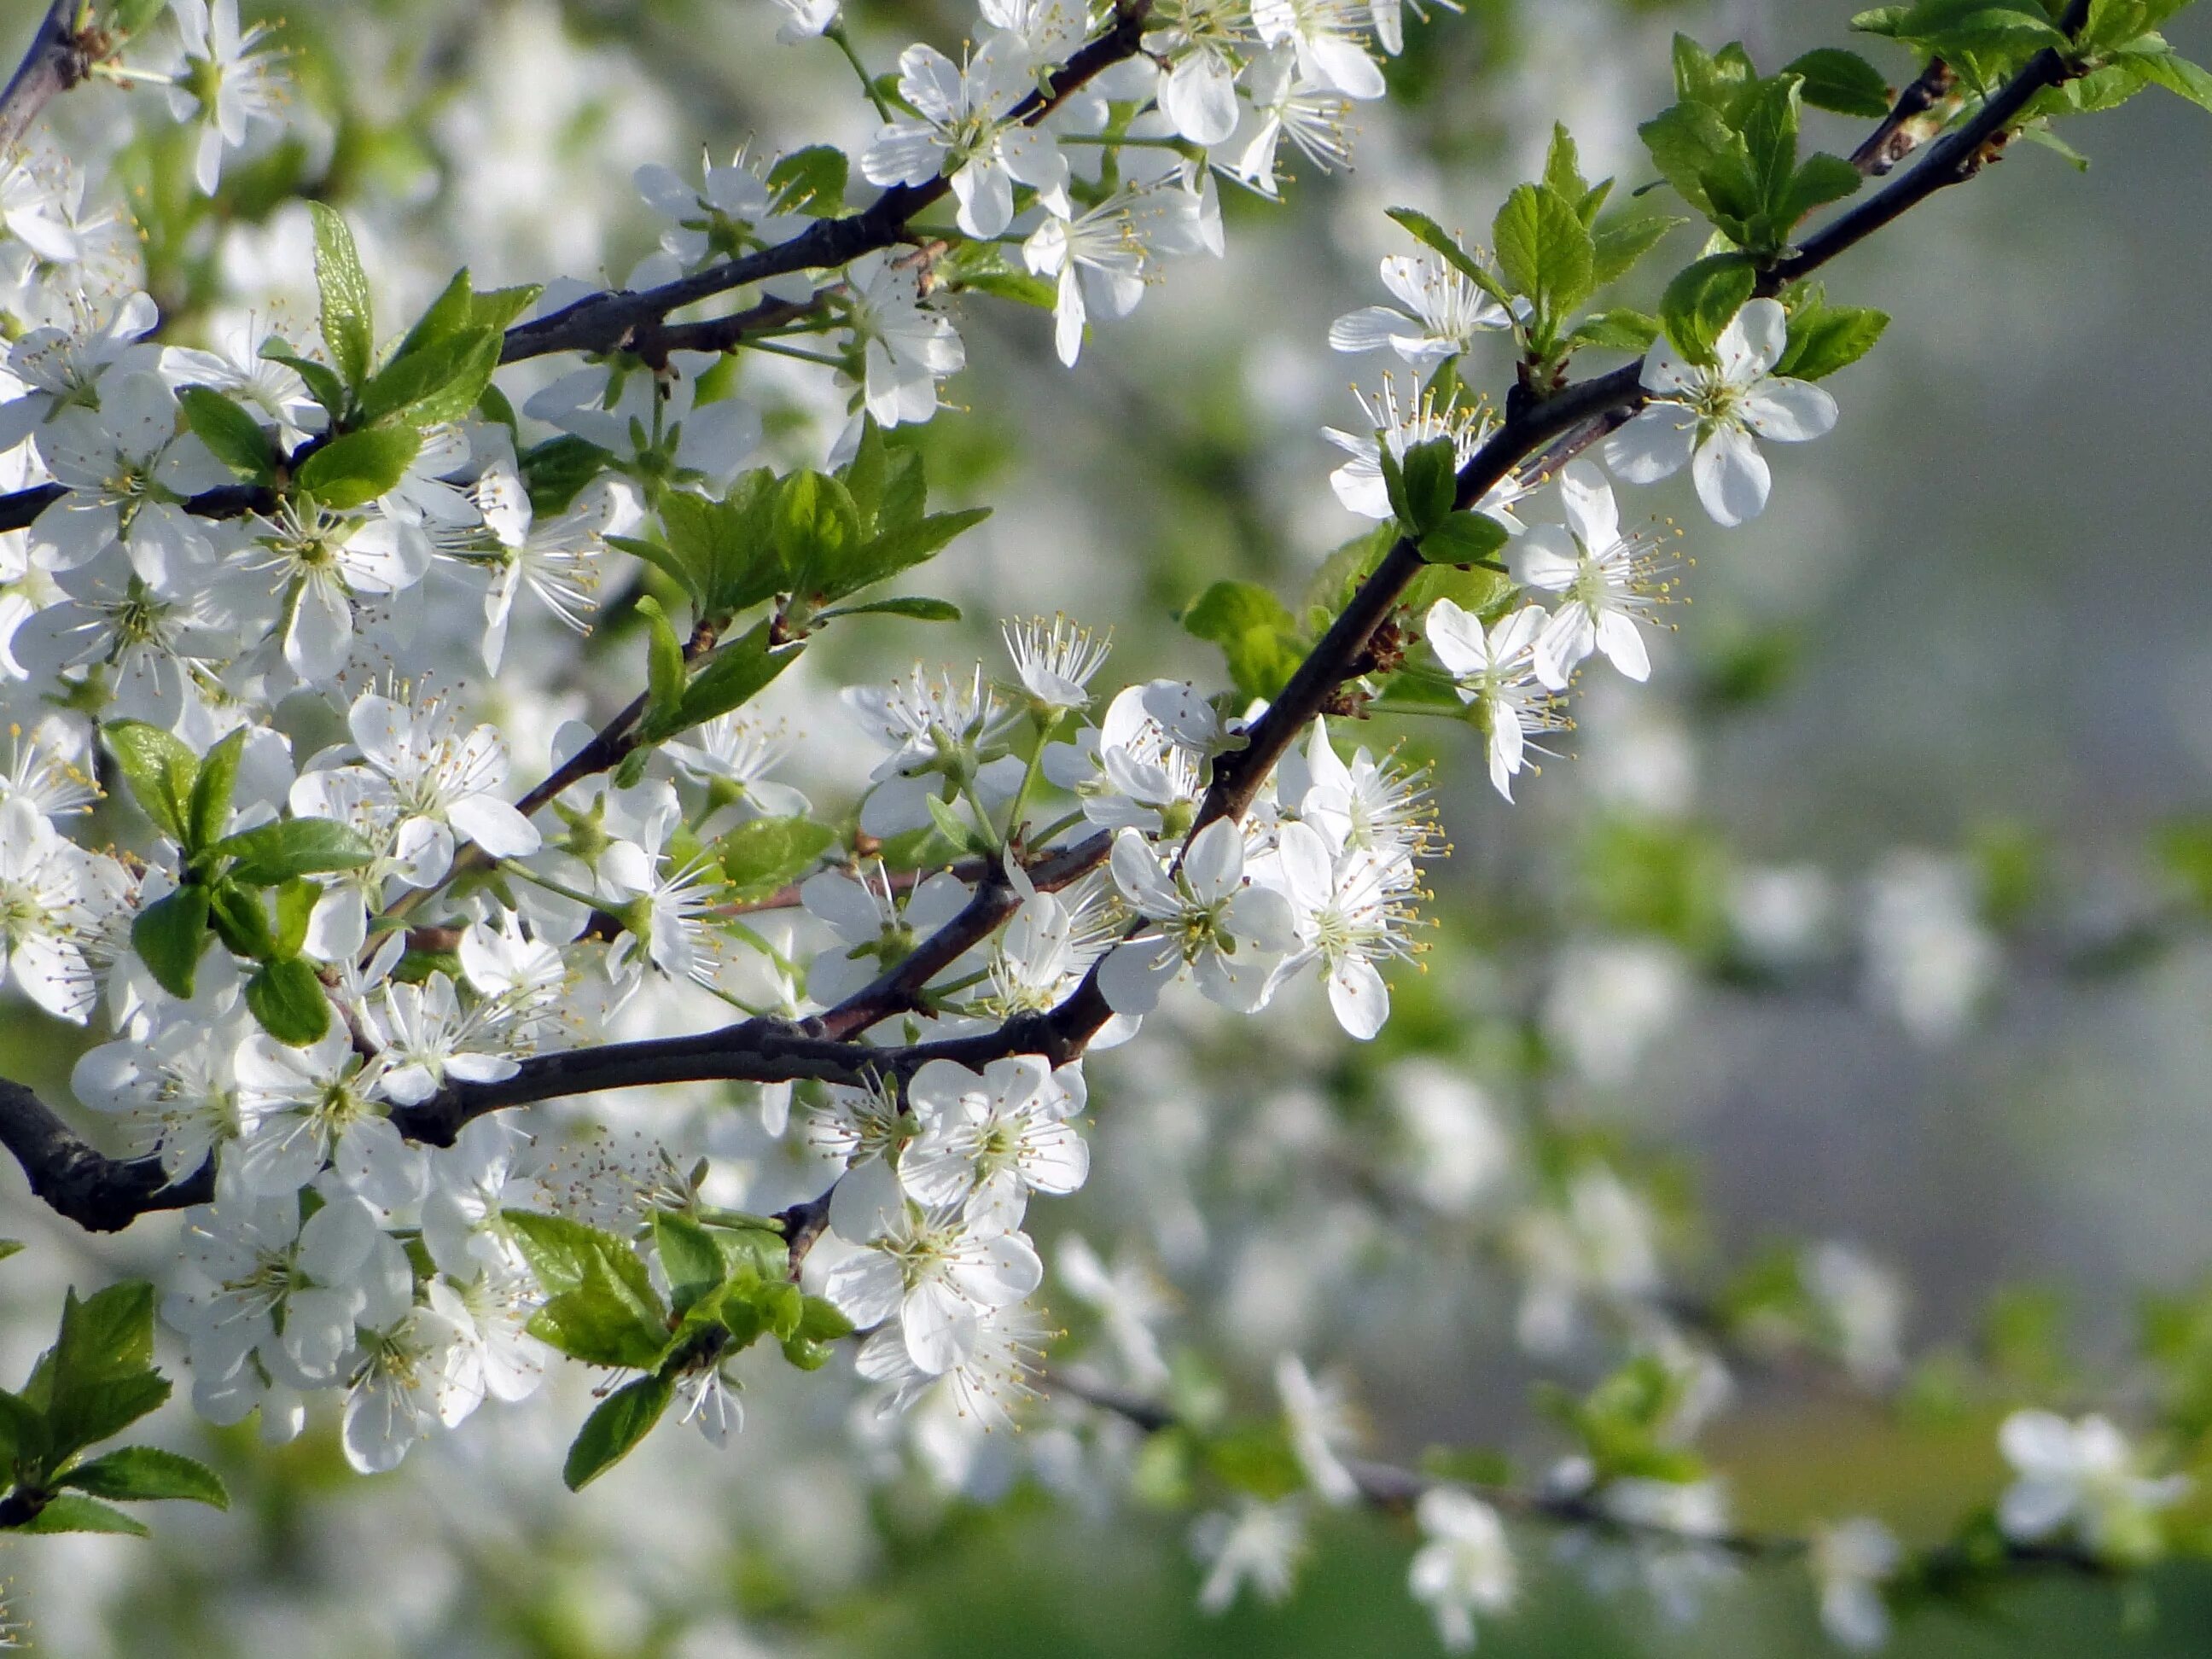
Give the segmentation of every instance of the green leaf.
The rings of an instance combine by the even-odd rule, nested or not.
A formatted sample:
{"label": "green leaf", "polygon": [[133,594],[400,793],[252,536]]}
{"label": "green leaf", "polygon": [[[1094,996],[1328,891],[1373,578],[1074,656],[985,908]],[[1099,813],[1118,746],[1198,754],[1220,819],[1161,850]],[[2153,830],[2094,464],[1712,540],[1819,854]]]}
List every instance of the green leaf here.
{"label": "green leaf", "polygon": [[304,945],[310,921],[322,890],[316,884],[298,877],[282,882],[275,890],[276,928],[276,955],[281,958],[297,956]]}
{"label": "green leaf", "polygon": [[1449,436],[1440,436],[1411,447],[1397,461],[1395,470],[1400,485],[1393,490],[1393,504],[1403,530],[1416,538],[1442,522],[1455,508],[1457,488],[1455,446]]}
{"label": "green leaf", "polygon": [[831,829],[803,817],[758,817],[742,824],[718,841],[714,850],[732,889],[732,896],[742,902],[763,898],[784,887],[809,870],[837,840]]}
{"label": "green leaf", "polygon": [[203,759],[187,805],[187,827],[190,832],[189,849],[197,852],[219,839],[227,825],[248,728],[242,725],[215,744]]}
{"label": "green leaf", "polygon": [[609,453],[573,434],[564,434],[530,447],[519,457],[519,465],[535,514],[548,517],[566,508],[580,489],[603,471],[610,459]]}
{"label": "green leaf", "polygon": [[923,796],[924,804],[933,824],[939,835],[962,854],[988,853],[989,842],[980,835],[975,824],[962,817],[953,805],[933,793]]}
{"label": "green leaf", "polygon": [[843,212],[848,165],[845,153],[835,145],[810,146],[784,155],[771,166],[767,175],[775,212],[805,213],[816,218],[837,216]]}
{"label": "green leaf", "polygon": [[21,1395],[0,1389],[0,1466],[19,1465],[27,1469],[38,1469],[47,1462],[51,1439],[44,1413],[38,1404]]}
{"label": "green leaf", "polygon": [[328,366],[288,351],[282,342],[273,339],[264,343],[260,355],[263,359],[281,363],[299,374],[313,397],[334,419],[343,415],[347,406],[346,388]]}
{"label": "green leaf", "polygon": [[181,846],[190,835],[189,803],[200,765],[198,756],[172,733],[142,721],[122,720],[102,727],[103,737],[135,800],[157,828]]}
{"label": "green leaf", "polygon": [[462,420],[474,409],[498,365],[503,334],[496,328],[477,328],[457,333],[398,356],[372,379],[362,393],[362,419],[367,423],[390,421],[416,428]]}
{"label": "green leaf", "polygon": [[310,817],[276,821],[263,824],[216,842],[211,852],[236,860],[228,872],[231,880],[249,887],[274,887],[301,876],[333,872],[359,867],[374,858],[374,849],[351,827],[334,820]]}
{"label": "green leaf", "polygon": [[183,1455],[148,1446],[121,1448],[62,1474],[56,1481],[60,1486],[76,1488],[95,1498],[121,1501],[191,1500],[228,1510],[229,1498],[222,1480],[207,1466]]}
{"label": "green leaf", "polygon": [[264,963],[246,984],[245,996],[249,1009],[268,1033],[287,1046],[303,1047],[320,1040],[329,1028],[330,1007],[314,969],[302,958]]}
{"label": "green leaf", "polygon": [[1833,112],[1877,120],[1887,115],[1895,94],[1881,71],[1860,55],[1838,48],[1819,48],[1803,54],[1784,68],[1782,74],[1797,76],[1802,82],[1802,95],[1805,103]]}
{"label": "green leaf", "polygon": [[269,915],[257,892],[226,879],[209,886],[210,923],[226,947],[234,954],[257,961],[274,961],[281,956]]}
{"label": "green leaf", "polygon": [[706,1229],[687,1217],[663,1210],[654,1210],[652,1219],[655,1244],[670,1290],[673,1310],[680,1315],[721,1286],[726,1273],[725,1260],[718,1245]]}
{"label": "green leaf", "polygon": [[1709,217],[1716,216],[1716,206],[1704,181],[1734,167],[1748,178],[1751,160],[1743,138],[1713,106],[1699,102],[1677,103],[1638,129],[1659,171],[1685,201]]}
{"label": "green leaf", "polygon": [[1733,43],[1710,55],[1690,37],[1678,33],[1673,39],[1672,60],[1678,99],[1711,107],[1731,125],[1738,122],[1758,78],[1754,65],[1740,44]]}
{"label": "green leaf", "polygon": [[168,0],[109,0],[101,19],[111,33],[125,40],[142,33],[153,26],[167,9]]}
{"label": "green leaf", "polygon": [[797,660],[804,647],[801,641],[770,646],[770,621],[764,619],[735,641],[724,645],[709,656],[691,681],[678,712],[677,731],[690,728],[745,704]]}
{"label": "green leaf", "polygon": [[615,1392],[592,1412],[568,1450],[562,1477],[568,1490],[578,1491],[629,1452],[660,1419],[673,1394],[673,1382],[656,1375],[638,1378]]}
{"label": "green leaf", "polygon": [[1674,216],[1655,216],[1637,219],[1595,231],[1593,239],[1593,283],[1601,288],[1622,277],[1671,230],[1690,221]]}
{"label": "green leaf", "polygon": [[1756,275],[1748,258],[1738,253],[1711,255],[1686,268],[1669,283],[1662,301],[1662,318],[1666,332],[1678,351],[1692,362],[1711,364],[1716,340],[1753,295]]}
{"label": "green leaf", "polygon": [[374,343],[372,300],[353,237],[340,214],[324,203],[310,201],[308,204],[313,220],[317,279],[320,297],[320,325],[325,347],[347,386],[357,389],[367,380],[374,361]]}
{"label": "green leaf", "polygon": [[670,1333],[660,1317],[657,1301],[637,1297],[596,1261],[588,1267],[583,1286],[550,1298],[528,1321],[527,1331],[561,1352],[586,1364],[627,1369],[650,1369],[658,1364]]}
{"label": "green leaf", "polygon": [[1853,307],[1830,307],[1817,301],[1801,307],[1790,318],[1787,349],[1773,371],[1778,375],[1808,380],[1818,380],[1860,360],[1878,341],[1890,321],[1887,314],[1877,310]]}
{"label": "green leaf", "polygon": [[652,1296],[649,1273],[626,1240],[571,1218],[522,1210],[504,1210],[501,1218],[544,1291],[550,1296],[581,1288],[591,1264],[598,1261],[644,1297]]}
{"label": "green leaf", "polygon": [[2212,112],[2212,73],[2172,51],[2146,55],[2141,61],[2146,75],[2155,83],[2202,109]]}
{"label": "green leaf", "polygon": [[1569,337],[1569,343],[1640,354],[1647,350],[1662,330],[1658,319],[1628,308],[1613,308],[1586,317]]}
{"label": "green leaf", "polygon": [[1555,338],[1560,321],[1589,295],[1595,285],[1595,244],[1580,217],[1576,203],[1548,185],[1523,185],[1512,191],[1494,221],[1493,235],[1500,271],[1508,285],[1533,301],[1535,312],[1531,331],[1545,348]]}
{"label": "green leaf", "polygon": [[421,448],[421,433],[408,426],[385,426],[345,434],[313,452],[300,467],[295,483],[325,507],[340,510],[365,505],[396,487]]}
{"label": "green leaf", "polygon": [[1492,559],[1510,538],[1505,527],[1486,515],[1473,512],[1455,512],[1420,538],[1418,548],[1422,558],[1431,564],[1470,565]]}
{"label": "green leaf", "polygon": [[975,508],[928,515],[886,529],[862,544],[850,556],[833,584],[814,589],[821,599],[834,599],[877,584],[933,557],[951,540],[990,516],[990,508]]}
{"label": "green leaf", "polygon": [[795,1327],[780,1339],[786,1360],[802,1370],[819,1370],[832,1356],[830,1344],[854,1333],[854,1324],[832,1304],[820,1297],[804,1296]]}
{"label": "green leaf", "polygon": [[842,482],[827,474],[801,468],[786,476],[776,489],[773,514],[773,535],[784,566],[793,572],[793,586],[833,599],[853,588],[843,582],[848,560],[861,542],[858,509]]}
{"label": "green leaf", "polygon": [[75,1385],[98,1379],[126,1376],[146,1371],[153,1364],[155,1296],[154,1285],[143,1280],[123,1280],[79,1300],[72,1288],[66,1292],[58,1337],[53,1351],[54,1375],[58,1383]]}
{"label": "green leaf", "polygon": [[23,1534],[103,1533],[144,1537],[151,1535],[149,1528],[125,1513],[89,1498],[64,1494],[50,1499],[33,1518],[15,1529]]}
{"label": "green leaf", "polygon": [[229,398],[208,388],[196,386],[185,387],[179,394],[179,402],[191,427],[220,462],[240,477],[257,483],[269,478],[272,469],[272,453],[269,436],[254,417]]}
{"label": "green leaf", "polygon": [[1444,259],[1498,303],[1512,312],[1514,296],[1493,274],[1430,216],[1405,207],[1386,209],[1387,216]]}
{"label": "green leaf", "polygon": [[683,645],[661,605],[648,595],[638,598],[635,610],[647,618],[649,626],[647,661],[648,703],[643,727],[648,734],[665,734],[673,725],[685,694],[689,672]]}
{"label": "green leaf", "polygon": [[1288,610],[1269,589],[1250,582],[1219,581],[1208,587],[1182,616],[1182,626],[1194,636],[1213,642],[1223,650],[1232,684],[1243,697],[1273,699],[1282,692],[1304,655],[1308,643]]}
{"label": "green leaf", "polygon": [[56,1463],[86,1447],[111,1437],[167,1402],[172,1389],[168,1379],[150,1370],[104,1376],[88,1381],[74,1381],[58,1364],[54,1375],[53,1400],[46,1417],[50,1437],[48,1457]]}
{"label": "green leaf", "polygon": [[1849,161],[1822,151],[1811,155],[1794,174],[1777,216],[1778,228],[1784,232],[1816,208],[1850,197],[1861,188],[1864,177]]}
{"label": "green leaf", "polygon": [[194,882],[179,888],[142,910],[131,924],[131,946],[162,989],[182,1000],[193,996],[197,963],[207,942],[210,905],[207,888]]}
{"label": "green leaf", "polygon": [[1574,140],[1564,124],[1555,122],[1541,182],[1567,200],[1579,204],[1591,190],[1580,171],[1578,154]]}
{"label": "green leaf", "polygon": [[872,614],[895,615],[915,620],[947,623],[961,621],[963,614],[957,606],[941,599],[920,596],[907,596],[841,606],[819,613],[816,620],[822,623],[834,618]]}

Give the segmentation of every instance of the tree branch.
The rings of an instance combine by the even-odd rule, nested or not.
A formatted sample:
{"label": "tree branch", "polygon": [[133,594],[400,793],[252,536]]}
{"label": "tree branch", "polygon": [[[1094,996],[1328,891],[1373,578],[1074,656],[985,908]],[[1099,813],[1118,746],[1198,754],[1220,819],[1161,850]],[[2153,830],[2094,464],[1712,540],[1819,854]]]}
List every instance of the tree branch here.
{"label": "tree branch", "polygon": [[15,145],[52,98],[84,81],[98,58],[94,48],[103,43],[79,35],[73,24],[78,0],[53,0],[20,65],[0,94],[0,151]]}
{"label": "tree branch", "polygon": [[24,1170],[33,1194],[60,1215],[94,1232],[118,1231],[145,1212],[184,1207],[207,1201],[214,1190],[211,1164],[173,1183],[158,1159],[115,1160],[103,1156],[78,1136],[27,1086],[0,1079],[0,1139]]}
{"label": "tree branch", "polygon": [[[1024,1017],[981,1036],[893,1049],[852,1040],[885,1019],[923,1008],[927,982],[1004,924],[1019,903],[1012,885],[996,872],[987,874],[962,912],[901,963],[833,1010],[799,1024],[757,1018],[699,1035],[535,1056],[501,1083],[448,1085],[428,1101],[392,1115],[410,1138],[445,1145],[471,1118],[506,1107],[613,1088],[705,1080],[857,1082],[908,1073],[933,1057],[978,1067],[1002,1055],[1035,1052],[1061,1064],[1078,1056],[1112,1016],[1093,970],[1050,1015]],[[775,274],[842,262],[901,239],[907,219],[950,190],[943,176],[921,187],[896,186],[858,216],[822,222],[781,246],[643,294],[600,295],[511,332],[506,362],[563,349],[610,350],[635,345],[640,328],[680,306]],[[1358,678],[1375,635],[1424,566],[1416,546],[1396,541],[1247,736],[1246,747],[1222,761],[1193,828],[1245,812],[1278,762],[1348,679]],[[1818,270],[1942,188],[1974,175],[1984,147],[2043,90],[2079,72],[2063,56],[2047,51],[1907,173],[1818,233],[1761,278],[1767,291]],[[1637,363],[1518,408],[1459,473],[1455,502],[1464,509],[1537,457],[1547,471],[1587,446],[1644,401]],[[196,1200],[151,1182],[143,1164],[100,1159],[28,1094],[16,1093],[35,1110],[27,1119],[0,1113],[0,1137],[25,1163],[42,1198],[51,1188],[103,1229],[124,1226],[134,1213]],[[1039,119],[1083,81],[1135,51],[1150,0],[1128,0],[1112,29],[1072,58],[1049,94],[1018,106],[1022,119]],[[568,784],[618,762],[634,713],[628,711],[525,799],[525,811],[541,805]],[[1103,834],[1048,854],[1028,872],[1039,890],[1060,889],[1106,861],[1111,838]],[[2073,0],[2064,27],[2076,33],[2087,14],[2087,0]]]}

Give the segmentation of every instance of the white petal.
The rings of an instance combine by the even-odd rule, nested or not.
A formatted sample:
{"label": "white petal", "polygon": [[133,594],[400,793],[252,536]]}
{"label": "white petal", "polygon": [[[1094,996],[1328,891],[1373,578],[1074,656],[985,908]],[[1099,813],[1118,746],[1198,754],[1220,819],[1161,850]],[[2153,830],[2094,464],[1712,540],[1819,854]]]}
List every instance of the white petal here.
{"label": "white petal", "polygon": [[1771,377],[1759,382],[1747,394],[1743,407],[1747,423],[1760,436],[1786,442],[1805,441],[1820,437],[1833,428],[1839,416],[1834,397],[1818,386],[1796,380]]}
{"label": "white petal", "polygon": [[1692,466],[1698,496],[1715,522],[1731,528],[1759,515],[1767,502],[1771,482],[1768,466],[1752,437],[1739,427],[1727,426],[1716,429],[1698,448]]}
{"label": "white petal", "polygon": [[1602,452],[1606,465],[1624,482],[1646,485],[1674,474],[1690,461],[1696,441],[1697,418],[1683,405],[1667,403],[1651,404],[1606,440]]}

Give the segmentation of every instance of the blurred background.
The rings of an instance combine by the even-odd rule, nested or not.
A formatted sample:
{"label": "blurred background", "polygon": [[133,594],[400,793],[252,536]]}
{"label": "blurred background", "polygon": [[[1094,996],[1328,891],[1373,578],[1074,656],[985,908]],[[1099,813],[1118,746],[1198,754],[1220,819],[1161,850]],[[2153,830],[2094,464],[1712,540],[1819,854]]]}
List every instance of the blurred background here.
{"label": "blurred background", "polygon": [[[1775,453],[1775,505],[1750,528],[1715,531],[1681,483],[1626,504],[1681,520],[1685,568],[1648,690],[1601,679],[1518,807],[1494,798],[1464,726],[1378,719],[1363,740],[1437,763],[1435,806],[1455,855],[1432,871],[1430,949],[1381,1042],[1355,1050],[1312,996],[1232,1026],[1187,1009],[1093,1068],[1097,1164],[1085,1192],[1033,1215],[1050,1262],[1078,1236],[1159,1295],[1158,1337],[1180,1396],[1265,1418],[1278,1354],[1343,1376],[1373,1454],[1408,1463],[1442,1446],[1536,1480],[1568,1443],[1529,1398],[1538,1379],[1585,1389],[1661,1314],[1723,1356],[1729,1404],[1701,1436],[1742,1524],[1784,1529],[1863,1511],[1929,1539],[2002,1487],[1991,1429],[2013,1399],[2149,1413],[2170,1383],[2139,1346],[2143,1298],[2186,1336],[2212,1248],[2212,583],[2205,580],[2212,119],[2156,92],[2066,131],[2093,170],[2028,145],[1829,270],[1830,297],[1894,313],[1881,349],[1832,383],[1844,416],[1828,441]],[[763,1372],[734,1449],[714,1454],[672,1425],[583,1498],[557,1479],[586,1380],[477,1418],[386,1478],[354,1477],[327,1422],[274,1453],[169,1409],[156,1423],[223,1469],[232,1512],[160,1515],[155,1539],[26,1539],[0,1559],[32,1650],[59,1655],[1039,1656],[1424,1654],[1437,1645],[1402,1583],[1413,1530],[1386,1516],[1320,1516],[1291,1600],[1204,1618],[1188,1536],[1207,1479],[1068,1401],[1042,1401],[1020,1436],[872,1424],[849,1384]],[[1650,181],[1634,127],[1666,102],[1668,35],[1745,41],[1764,70],[1844,35],[1852,5],[1824,0],[1477,0],[1414,27],[1346,174],[1302,177],[1285,205],[1224,190],[1228,257],[1187,264],[1063,371],[1044,314],[971,296],[958,312],[970,366],[921,437],[942,496],[998,510],[929,573],[969,633],[855,624],[779,689],[817,802],[846,800],[872,761],[825,692],[899,671],[921,647],[996,661],[995,618],[1060,610],[1115,632],[1116,675],[1222,678],[1217,653],[1169,620],[1216,579],[1261,581],[1294,604],[1328,552],[1364,527],[1335,502],[1321,426],[1358,423],[1347,385],[1385,367],[1327,349],[1330,319],[1381,299],[1376,259],[1407,246],[1382,210],[1406,203],[1478,235],[1564,120],[1590,175]],[[874,124],[832,46],[777,46],[775,9],[750,0],[287,0],[299,119],[204,211],[162,124],[100,89],[57,106],[63,141],[112,157],[174,339],[214,327],[227,305],[312,294],[302,183],[354,218],[388,320],[421,307],[460,263],[491,282],[623,279],[657,233],[629,179],[638,165],[866,140]],[[1482,1630],[1491,1655],[1791,1655],[1826,1651],[1802,1574],[1761,1568],[1718,1579],[1686,1626],[1555,1559],[1553,1534],[1520,1526],[1521,1607]],[[1900,1655],[2212,1651],[2212,1574],[2175,1566],[2144,1593],[2049,1582],[1903,1626]],[[30,1201],[12,1164],[0,1173],[0,1230],[33,1245],[0,1271],[0,1368],[12,1380],[47,1339],[59,1286],[161,1261],[175,1218],[89,1240]],[[690,1089],[580,1108],[619,1134],[685,1121],[772,1206],[804,1195],[738,1091]],[[960,5],[851,0],[854,42],[878,70],[915,38],[954,49],[976,26]],[[818,459],[835,421],[767,359],[741,369],[787,460]],[[62,1099],[70,1055],[14,1012],[0,1014],[0,1067]],[[1053,1296],[1069,1356],[1121,1364],[1081,1293]],[[618,702],[625,634],[611,625],[569,712]],[[2185,53],[2212,56],[2212,15],[2185,15],[2169,32]],[[1847,153],[1861,124],[1808,113],[1811,141]],[[1631,304],[1695,252],[1680,232]],[[7,0],[6,51],[45,8]]]}

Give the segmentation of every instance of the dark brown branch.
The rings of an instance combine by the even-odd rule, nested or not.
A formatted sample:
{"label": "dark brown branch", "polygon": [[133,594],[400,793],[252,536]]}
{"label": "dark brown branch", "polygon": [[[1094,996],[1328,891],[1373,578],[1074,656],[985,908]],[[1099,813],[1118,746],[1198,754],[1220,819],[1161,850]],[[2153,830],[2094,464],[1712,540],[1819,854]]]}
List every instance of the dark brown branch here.
{"label": "dark brown branch", "polygon": [[212,1169],[207,1166],[173,1184],[157,1159],[115,1160],[100,1154],[77,1135],[27,1087],[0,1079],[0,1139],[23,1168],[33,1194],[58,1213],[90,1231],[118,1231],[145,1212],[184,1207],[209,1200],[213,1190]]}
{"label": "dark brown branch", "polygon": [[[647,290],[606,292],[583,299],[552,314],[509,330],[501,361],[511,362],[567,350],[599,354],[629,349],[649,356],[678,348],[675,338],[714,337],[663,326],[667,315],[696,303],[775,276],[806,270],[837,269],[864,255],[908,240],[911,221],[951,192],[950,177],[941,174],[920,185],[893,185],[859,214],[820,221],[787,241]],[[1136,54],[1152,0],[1123,0],[1110,28],[1078,51],[1053,77],[1050,93],[1032,93],[1011,112],[1012,120],[1035,125],[1098,73]]]}
{"label": "dark brown branch", "polygon": [[1921,75],[1900,94],[1889,114],[1849,159],[1861,173],[1877,177],[1886,176],[1894,167],[1939,131],[1957,107],[1956,74],[1942,58],[1931,58]]}
{"label": "dark brown branch", "polygon": [[73,26],[77,0],[53,0],[21,62],[0,95],[0,151],[16,144],[52,99],[82,82],[106,48],[104,40],[80,36]]}
{"label": "dark brown branch", "polygon": [[[1094,970],[1051,1015],[1020,1018],[983,1036],[895,1049],[851,1041],[884,1019],[924,1007],[927,982],[1005,923],[1018,903],[1011,883],[988,874],[959,915],[871,986],[801,1026],[758,1018],[696,1036],[537,1056],[502,1083],[450,1085],[427,1103],[393,1112],[394,1121],[410,1138],[444,1144],[473,1117],[507,1107],[607,1089],[684,1081],[817,1079],[850,1083],[908,1073],[935,1057],[977,1066],[1009,1054],[1041,1053],[1059,1064],[1077,1057],[1111,1017]],[[1224,760],[1200,807],[1198,826],[1245,811],[1276,763],[1366,660],[1370,643],[1423,566],[1417,548],[1403,538],[1395,544],[1249,734],[1246,748]],[[2044,52],[1967,124],[1935,146],[1919,166],[1814,235],[1761,282],[1770,289],[1819,269],[1940,189],[1974,175],[1984,148],[2041,93],[2077,72],[2059,53]],[[1465,508],[1535,458],[1549,471],[1643,404],[1639,364],[1519,405],[1459,474],[1455,501]],[[537,343],[509,358],[587,347],[562,331],[586,331],[580,314],[604,315],[606,307],[667,303],[625,324],[620,343],[632,339],[635,325],[690,300],[670,295],[681,283],[641,295],[598,296],[524,329]],[[1079,52],[1035,116],[1091,74],[1133,52],[1148,0],[1133,0],[1112,31]],[[619,761],[641,700],[526,799],[525,811],[541,805],[568,783]],[[1111,841],[1103,834],[1050,854],[1029,871],[1039,889],[1060,888],[1106,861]],[[897,238],[895,228],[862,226],[889,200],[901,211],[918,195],[947,189],[943,179],[913,191],[899,186],[860,216],[823,222],[762,260],[830,234]],[[75,1200],[120,1227],[138,1210],[174,1206],[166,1194],[151,1194],[138,1165],[103,1162],[123,1185],[112,1209]],[[696,299],[770,274],[854,258],[861,249],[773,267],[690,296]],[[2078,32],[2087,0],[2074,0],[2065,27]],[[56,1155],[33,1139],[33,1153],[51,1164]],[[17,1146],[0,1121],[0,1140]]]}

